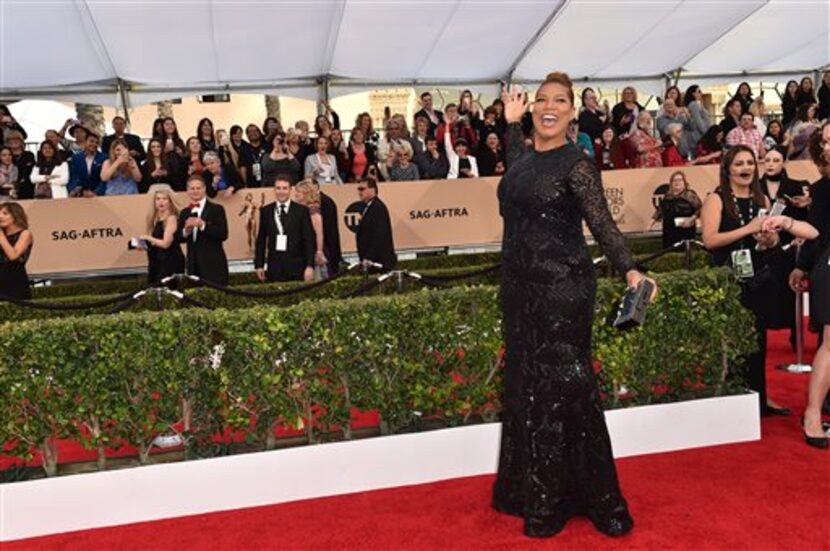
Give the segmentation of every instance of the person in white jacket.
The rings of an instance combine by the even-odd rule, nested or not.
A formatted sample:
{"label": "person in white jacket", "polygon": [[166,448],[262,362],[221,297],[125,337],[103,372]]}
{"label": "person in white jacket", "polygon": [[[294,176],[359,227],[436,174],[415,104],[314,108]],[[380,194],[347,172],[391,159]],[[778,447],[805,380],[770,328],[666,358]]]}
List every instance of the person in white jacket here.
{"label": "person in white jacket", "polygon": [[475,157],[468,155],[468,145],[466,139],[460,137],[456,139],[455,147],[453,148],[451,137],[451,133],[449,130],[444,133],[445,148],[450,167],[447,177],[448,179],[469,178],[475,178],[479,177],[479,173],[477,163]]}
{"label": "person in white jacket", "polygon": [[49,141],[45,141],[41,143],[35,166],[32,171],[30,179],[34,187],[35,194],[35,198],[48,198],[48,196],[40,191],[41,184],[48,183],[50,187],[51,194],[51,198],[68,198],[67,185],[69,178],[69,167],[67,162],[60,163],[54,145]]}

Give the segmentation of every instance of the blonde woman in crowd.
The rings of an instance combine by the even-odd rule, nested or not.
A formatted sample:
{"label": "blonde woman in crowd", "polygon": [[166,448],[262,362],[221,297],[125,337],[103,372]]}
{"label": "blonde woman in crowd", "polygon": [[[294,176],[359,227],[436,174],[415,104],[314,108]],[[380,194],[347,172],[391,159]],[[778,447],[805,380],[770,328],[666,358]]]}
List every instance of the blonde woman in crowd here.
{"label": "blonde woman in crowd", "polygon": [[150,190],[153,194],[153,201],[147,220],[147,228],[148,234],[142,235],[138,238],[145,242],[148,258],[148,283],[157,285],[163,278],[176,274],[184,273],[185,259],[180,246],[175,237],[179,212],[173,196],[172,190],[169,186],[163,184],[152,186]]}

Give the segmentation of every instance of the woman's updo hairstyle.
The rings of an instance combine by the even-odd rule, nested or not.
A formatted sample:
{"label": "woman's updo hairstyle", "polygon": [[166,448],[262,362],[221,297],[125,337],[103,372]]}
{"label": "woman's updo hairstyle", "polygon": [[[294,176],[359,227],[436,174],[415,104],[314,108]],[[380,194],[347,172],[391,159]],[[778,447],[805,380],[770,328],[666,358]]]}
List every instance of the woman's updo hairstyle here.
{"label": "woman's updo hairstyle", "polygon": [[540,86],[540,88],[545,85],[553,83],[558,84],[568,89],[568,95],[572,105],[575,103],[575,96],[572,81],[567,73],[561,72],[550,72],[545,78],[545,79]]}

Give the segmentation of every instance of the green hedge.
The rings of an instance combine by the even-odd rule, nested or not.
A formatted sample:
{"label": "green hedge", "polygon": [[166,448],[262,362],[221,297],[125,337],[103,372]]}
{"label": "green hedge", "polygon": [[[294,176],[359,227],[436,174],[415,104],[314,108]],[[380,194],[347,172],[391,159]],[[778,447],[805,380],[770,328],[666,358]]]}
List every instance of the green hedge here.
{"label": "green hedge", "polygon": [[[37,299],[51,299],[74,296],[121,294],[143,288],[146,284],[146,276],[127,276],[112,278],[91,278],[78,282],[57,283],[50,286],[42,286],[33,288],[33,296]],[[460,267],[479,266],[501,262],[501,252],[483,253],[448,255],[442,254],[401,261],[399,265],[399,269],[418,270],[446,269]],[[647,255],[661,250],[662,246],[659,238],[642,238],[628,241],[633,253],[637,255]],[[251,272],[235,273],[230,275],[230,282],[232,286],[253,284],[258,283],[255,274]],[[591,252],[595,257],[601,254],[597,245],[591,245]]]}
{"label": "green hedge", "polygon": [[[37,447],[50,454],[46,472],[54,474],[54,439],[75,437],[95,449],[127,443],[137,447],[146,462],[151,441],[186,417],[185,438],[188,457],[215,453],[215,435],[231,430],[243,432],[249,445],[272,448],[274,425],[303,428],[312,443],[338,427],[348,439],[351,408],[379,411],[384,434],[416,429],[425,418],[449,425],[497,418],[501,380],[501,328],[496,285],[343,300],[322,300],[279,309],[265,306],[230,311],[195,309],[22,322],[0,326],[0,442],[16,444],[7,452],[26,459]],[[660,275],[661,299],[649,309],[646,326],[625,333],[607,326],[623,289],[615,280],[600,280],[594,331],[596,357],[601,363],[600,384],[609,406],[649,403],[734,392],[740,388],[724,368],[753,347],[751,315],[739,305],[739,290],[723,270],[707,270]],[[623,401],[612,391],[624,384],[632,393]]]}
{"label": "green hedge", "polygon": [[[309,300],[318,300],[324,298],[341,298],[361,285],[362,276],[355,275],[344,277],[308,292],[276,298],[251,298],[227,294],[210,288],[193,288],[186,291],[188,296],[210,306],[232,309],[244,308],[263,304],[286,306]],[[32,319],[67,318],[111,311],[114,305],[84,310],[47,310],[22,307],[9,303],[0,303],[0,321]],[[130,311],[165,309],[178,309],[187,306],[169,296],[164,297],[160,306],[155,297],[145,295],[139,302],[129,307]],[[671,253],[652,262],[648,265],[652,272],[659,273],[684,269],[686,259],[682,253]],[[36,299],[36,302],[57,305],[83,304],[113,298],[115,294],[85,295],[43,299]],[[492,261],[486,265],[456,266],[446,269],[431,269],[409,268],[423,275],[451,275],[469,273],[486,267],[501,258],[493,256],[484,258]],[[254,292],[273,291],[295,288],[304,283],[298,282],[267,284],[256,283],[234,286],[235,289]],[[451,282],[447,286],[482,284],[498,284],[500,272],[492,272],[482,276]],[[692,269],[707,267],[709,263],[709,254],[703,251],[694,251]],[[384,294],[395,290],[395,282],[388,281],[382,286],[371,294]],[[405,279],[406,291],[421,289],[424,285],[412,279]],[[611,276],[609,265],[599,265],[598,272],[601,276]],[[138,289],[132,286],[129,290]],[[463,255],[475,257],[479,255]]]}

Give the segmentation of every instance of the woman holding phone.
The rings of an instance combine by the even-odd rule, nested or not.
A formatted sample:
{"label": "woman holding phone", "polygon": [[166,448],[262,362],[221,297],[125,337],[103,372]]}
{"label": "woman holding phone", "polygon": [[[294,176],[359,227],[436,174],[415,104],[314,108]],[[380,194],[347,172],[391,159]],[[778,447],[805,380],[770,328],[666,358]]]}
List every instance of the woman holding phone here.
{"label": "woman holding phone", "polygon": [[[796,256],[801,240],[797,240],[793,245],[788,246],[795,239],[789,232],[780,233],[782,246],[771,251],[768,258],[768,263],[772,272],[774,291],[769,298],[768,329],[790,329],[790,344],[795,351],[796,345],[795,319],[796,313],[794,292],[789,288],[788,276],[795,267]],[[799,221],[806,220],[811,199],[809,195],[809,182],[790,178],[785,167],[786,150],[782,147],[775,147],[766,152],[763,168],[764,172],[760,182],[762,191],[770,203],[781,202],[787,206],[781,214]],[[780,413],[774,408],[767,408],[771,413]]]}
{"label": "woman holding phone", "polygon": [[171,275],[184,273],[185,259],[180,246],[175,237],[179,212],[175,204],[171,189],[166,186],[158,186],[153,195],[153,204],[147,219],[148,233],[139,237],[146,242],[148,259],[148,282],[152,285],[159,284],[162,279]]}

